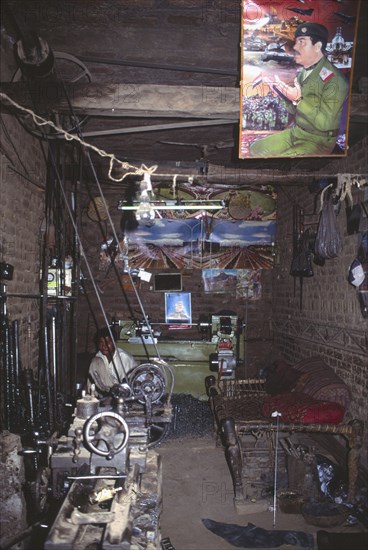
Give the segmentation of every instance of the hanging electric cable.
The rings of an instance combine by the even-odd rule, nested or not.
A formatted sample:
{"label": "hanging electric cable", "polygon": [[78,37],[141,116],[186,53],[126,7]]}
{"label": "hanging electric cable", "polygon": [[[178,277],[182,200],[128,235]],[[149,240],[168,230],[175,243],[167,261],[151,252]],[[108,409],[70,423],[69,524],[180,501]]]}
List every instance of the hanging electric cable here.
{"label": "hanging electric cable", "polygon": [[[128,270],[128,275],[146,325],[150,333],[155,350],[158,364],[169,372],[171,381],[170,385],[169,400],[173,391],[174,377],[172,369],[160,358],[160,354],[154,338],[152,330],[141,299],[135,285],[130,272]],[[107,203],[105,198],[89,151],[87,150],[87,157],[107,215],[113,235],[121,257],[124,256],[123,251],[110,214]],[[106,312],[104,311],[101,299],[97,290],[97,286],[93,277],[90,266],[84,253],[83,246],[76,226],[73,226],[81,247],[81,254],[88,265],[87,268],[91,279],[93,283],[96,294],[106,325],[109,329],[110,335],[113,339],[112,331],[107,320]],[[67,92],[63,79],[60,78],[72,116],[74,117],[73,109],[69,98]],[[77,123],[77,132],[78,136],[82,141],[83,137],[82,132],[80,127]],[[66,196],[63,197],[68,208]],[[69,210],[69,215],[73,223],[72,216]],[[125,372],[124,367],[122,364],[123,372]],[[119,359],[121,363],[121,359],[119,355]]]}
{"label": "hanging electric cable", "polygon": [[[92,171],[100,196],[105,209],[108,220],[117,246],[121,257],[124,257],[123,251],[116,230],[114,226],[104,194],[102,189],[89,151],[87,149],[86,155]],[[150,334],[157,358],[160,360],[160,355],[157,344],[156,344],[153,332],[137,289],[129,270],[128,271],[128,276],[136,297],[147,328]],[[74,116],[73,108],[63,79],[59,75],[67,102],[72,116]],[[79,125],[77,123],[77,133],[81,140],[83,138],[83,133]]]}

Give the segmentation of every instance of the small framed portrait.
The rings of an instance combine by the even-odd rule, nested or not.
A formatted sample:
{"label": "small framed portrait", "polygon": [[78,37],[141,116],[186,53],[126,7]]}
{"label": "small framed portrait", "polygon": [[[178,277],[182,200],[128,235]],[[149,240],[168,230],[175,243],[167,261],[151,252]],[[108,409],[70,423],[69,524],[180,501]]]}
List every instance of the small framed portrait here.
{"label": "small framed portrait", "polygon": [[187,325],[192,323],[191,302],[191,294],[182,292],[174,293],[169,292],[165,294],[165,322],[169,324],[183,324]]}

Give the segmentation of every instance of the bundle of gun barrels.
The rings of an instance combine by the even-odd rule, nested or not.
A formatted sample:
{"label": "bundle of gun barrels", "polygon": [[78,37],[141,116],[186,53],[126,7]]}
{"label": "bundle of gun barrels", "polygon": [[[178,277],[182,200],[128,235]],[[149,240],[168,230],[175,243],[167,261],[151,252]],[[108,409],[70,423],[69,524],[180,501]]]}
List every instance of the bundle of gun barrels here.
{"label": "bundle of gun barrels", "polygon": [[[52,386],[50,376],[45,376],[46,395],[35,403],[35,382],[32,369],[21,369],[19,338],[19,322],[6,320],[2,323],[1,338],[2,388],[1,387],[2,416],[3,428],[13,433],[32,433],[35,428],[39,428],[40,420],[50,428],[53,424],[53,419]],[[47,345],[44,355],[48,354]],[[46,365],[47,370],[50,365]],[[43,412],[39,409],[47,410]]]}
{"label": "bundle of gun barrels", "polygon": [[20,399],[20,369],[19,346],[19,324],[17,320],[10,322],[6,320],[2,325],[1,346],[2,352],[3,374],[2,394],[3,410],[4,428],[12,432],[18,432],[20,427],[21,421],[20,417],[22,413]]}

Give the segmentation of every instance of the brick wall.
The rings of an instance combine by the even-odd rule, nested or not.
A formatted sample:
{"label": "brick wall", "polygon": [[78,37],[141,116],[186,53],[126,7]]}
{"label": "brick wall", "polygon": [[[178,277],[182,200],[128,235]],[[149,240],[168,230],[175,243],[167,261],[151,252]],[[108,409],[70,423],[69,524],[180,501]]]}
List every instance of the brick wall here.
{"label": "brick wall", "polygon": [[[1,139],[0,176],[0,261],[8,263],[14,266],[13,280],[8,282],[6,286],[8,312],[10,321],[18,320],[19,324],[20,342],[20,357],[23,368],[31,368],[35,370],[38,364],[39,301],[40,289],[39,285],[42,230],[42,222],[44,214],[44,194],[45,164],[39,141],[24,129],[16,117],[6,114],[2,109],[0,135]],[[11,80],[16,68],[11,39],[4,33],[1,37],[1,81]],[[14,296],[21,294],[25,296]]]}
{"label": "brick wall", "polygon": [[[44,189],[45,165],[38,140],[26,132],[15,117],[2,112],[0,134],[1,145],[0,168],[0,261],[14,265],[14,278],[5,285],[7,311],[10,322],[19,321],[19,346],[20,368],[36,371],[39,363],[40,284],[39,286],[42,230],[42,222],[44,214]],[[22,488],[24,481],[24,471],[23,460],[17,453],[21,447],[20,438],[6,431],[0,433],[2,453],[0,480],[2,490],[0,500],[1,536],[4,540],[14,535],[14,525],[18,525],[18,532],[27,527],[25,503]],[[1,81],[9,80],[14,71],[14,65],[10,42],[2,37],[2,52]],[[4,403],[3,383],[1,385],[1,428],[5,417],[3,409]],[[3,382],[4,367],[1,363],[0,375]],[[20,407],[20,402],[15,404]]]}
{"label": "brick wall", "polygon": [[[2,129],[2,140],[9,154],[1,156],[1,182],[0,221],[2,237],[0,245],[0,261],[8,263],[14,266],[13,280],[6,283],[7,307],[10,321],[18,320],[20,336],[20,356],[23,367],[35,369],[38,362],[38,344],[40,293],[40,258],[42,234],[42,222],[44,214],[43,167],[38,141],[28,134],[14,117],[2,115],[2,120],[7,130],[5,136]],[[21,153],[22,165],[12,148],[12,143]]]}
{"label": "brick wall", "polygon": [[[279,266],[273,270],[272,316],[274,342],[276,354],[283,357],[291,363],[316,354],[321,355],[324,359],[347,384],[351,390],[352,400],[350,412],[351,416],[367,421],[367,403],[368,399],[367,382],[368,361],[367,338],[368,320],[363,318],[358,300],[357,291],[347,280],[349,266],[356,256],[360,240],[360,234],[347,235],[345,203],[342,204],[337,219],[343,239],[343,250],[338,258],[326,260],[324,266],[313,265],[314,276],[303,280],[303,306],[300,310],[299,297],[299,279],[296,280],[296,291],[294,297],[294,278],[289,275],[292,252],[292,207],[294,202],[304,209],[306,226],[317,229],[319,201],[315,210],[315,193],[309,193],[307,186],[296,185],[285,188],[279,193],[278,204],[277,243],[280,261]],[[367,171],[367,139],[350,151],[347,159],[342,159],[331,164],[330,169],[331,173],[348,173],[365,175]],[[367,187],[359,189],[355,188],[353,196],[354,204],[367,199]],[[361,218],[360,230],[367,230],[368,226],[366,218]]]}

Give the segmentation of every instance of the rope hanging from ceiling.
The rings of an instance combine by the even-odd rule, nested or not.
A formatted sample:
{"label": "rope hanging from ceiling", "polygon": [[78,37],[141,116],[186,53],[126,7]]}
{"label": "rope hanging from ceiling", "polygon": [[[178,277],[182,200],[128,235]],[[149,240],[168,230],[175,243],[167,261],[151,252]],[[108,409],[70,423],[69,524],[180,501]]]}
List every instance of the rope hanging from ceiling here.
{"label": "rope hanging from ceiling", "polygon": [[[7,94],[0,92],[0,98],[5,100],[18,109],[31,116],[35,124],[40,127],[48,125],[58,132],[68,141],[76,141],[85,147],[94,151],[102,157],[110,159],[110,163],[108,176],[112,181],[119,182],[123,181],[128,175],[136,175],[153,174],[157,169],[157,165],[155,165],[148,167],[143,164],[139,167],[133,165],[129,163],[119,160],[116,156],[86,142],[77,136],[69,133],[63,129],[55,125],[54,122],[45,119],[27,108],[20,105],[8,96]],[[117,164],[122,169],[127,171],[119,179],[112,176],[113,167]]]}

